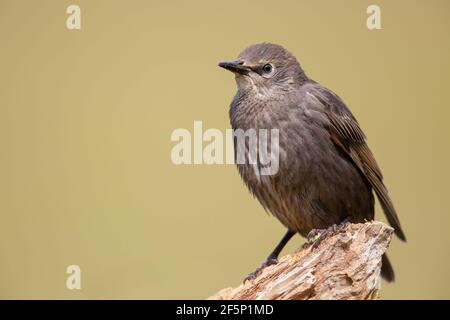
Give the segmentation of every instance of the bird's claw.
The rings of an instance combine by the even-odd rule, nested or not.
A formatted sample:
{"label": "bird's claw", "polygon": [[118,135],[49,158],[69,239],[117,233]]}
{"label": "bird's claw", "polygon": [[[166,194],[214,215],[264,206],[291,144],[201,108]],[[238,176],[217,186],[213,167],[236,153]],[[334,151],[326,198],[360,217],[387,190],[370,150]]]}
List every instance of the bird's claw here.
{"label": "bird's claw", "polygon": [[268,258],[254,271],[250,273],[245,277],[243,282],[244,284],[248,281],[254,280],[262,271],[265,268],[271,265],[277,264],[278,262],[279,261],[275,258]]}
{"label": "bird's claw", "polygon": [[310,244],[314,238],[326,229],[314,229],[316,228],[310,230],[310,231],[307,235],[307,239]]}
{"label": "bird's claw", "polygon": [[[310,238],[308,233],[308,240],[311,245],[312,245],[312,249],[316,249],[320,244],[327,236],[332,234],[334,229],[333,226],[326,229],[313,229],[313,236]],[[318,237],[313,240],[311,239],[318,235]]]}
{"label": "bird's claw", "polygon": [[[328,228],[324,229],[313,229],[308,233],[307,237],[308,243],[312,245],[312,249],[316,249],[324,239],[330,235],[333,235],[341,232],[346,229],[349,223],[349,219],[346,219],[339,224],[334,224]],[[315,239],[314,239],[317,235],[319,236]]]}

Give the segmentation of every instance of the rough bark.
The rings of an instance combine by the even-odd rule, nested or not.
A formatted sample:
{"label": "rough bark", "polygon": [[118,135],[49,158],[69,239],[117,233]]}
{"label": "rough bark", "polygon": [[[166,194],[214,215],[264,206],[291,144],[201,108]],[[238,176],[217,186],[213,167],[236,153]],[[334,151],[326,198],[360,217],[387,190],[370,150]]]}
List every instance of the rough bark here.
{"label": "rough bark", "polygon": [[327,237],[315,248],[309,245],[305,245],[292,254],[282,257],[277,264],[265,268],[257,278],[235,288],[225,288],[209,298],[218,300],[277,299],[289,300],[302,299],[377,299],[380,285],[381,257],[388,247],[393,233],[393,229],[381,222],[369,222],[362,224],[350,224],[338,232]]}

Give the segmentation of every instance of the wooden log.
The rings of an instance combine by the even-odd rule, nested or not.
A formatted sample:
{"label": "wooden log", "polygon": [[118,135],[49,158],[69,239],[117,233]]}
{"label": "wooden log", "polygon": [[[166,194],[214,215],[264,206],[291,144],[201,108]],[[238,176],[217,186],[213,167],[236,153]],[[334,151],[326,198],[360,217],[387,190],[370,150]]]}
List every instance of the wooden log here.
{"label": "wooden log", "polygon": [[394,230],[383,223],[374,221],[361,224],[349,224],[343,229],[338,232],[327,237],[315,248],[307,244],[298,249],[295,253],[284,256],[279,260],[278,264],[266,267],[258,277],[235,288],[225,288],[209,298],[216,300],[250,300],[265,299],[269,300],[280,299],[286,300],[309,299],[378,299],[380,286],[381,257],[388,247]]}

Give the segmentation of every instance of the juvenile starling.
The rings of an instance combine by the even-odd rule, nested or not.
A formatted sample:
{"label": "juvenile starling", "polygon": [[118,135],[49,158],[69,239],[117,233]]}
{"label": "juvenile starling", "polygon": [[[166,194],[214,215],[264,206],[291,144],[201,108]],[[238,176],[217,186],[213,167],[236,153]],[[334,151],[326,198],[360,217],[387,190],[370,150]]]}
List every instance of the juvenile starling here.
{"label": "juvenile starling", "polygon": [[[399,219],[383,182],[383,176],[366,142],[366,137],[355,118],[345,104],[335,93],[314,81],[307,76],[294,56],[282,47],[274,44],[264,43],[247,47],[236,60],[220,62],[219,66],[232,71],[236,79],[238,90],[230,106],[230,117],[232,128],[246,130],[279,129],[279,166],[278,173],[261,178],[250,163],[238,163],[237,167],[240,175],[252,194],[258,199],[264,208],[278,218],[288,230],[280,242],[262,265],[245,279],[253,278],[266,266],[276,262],[280,252],[293,235],[297,233],[308,238],[319,230],[319,238],[344,222],[358,223],[374,219],[374,191],[389,222],[401,240],[406,241]],[[394,281],[394,270],[385,254],[382,260],[381,275],[388,281]]]}

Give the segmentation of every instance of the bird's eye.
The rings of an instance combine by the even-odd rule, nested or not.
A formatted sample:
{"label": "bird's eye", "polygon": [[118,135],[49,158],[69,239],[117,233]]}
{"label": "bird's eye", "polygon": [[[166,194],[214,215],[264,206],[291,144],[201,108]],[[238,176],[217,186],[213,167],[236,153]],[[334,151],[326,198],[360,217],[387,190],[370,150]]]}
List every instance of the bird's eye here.
{"label": "bird's eye", "polygon": [[274,67],[270,64],[265,64],[262,69],[264,73],[268,74],[272,72],[273,68]]}

